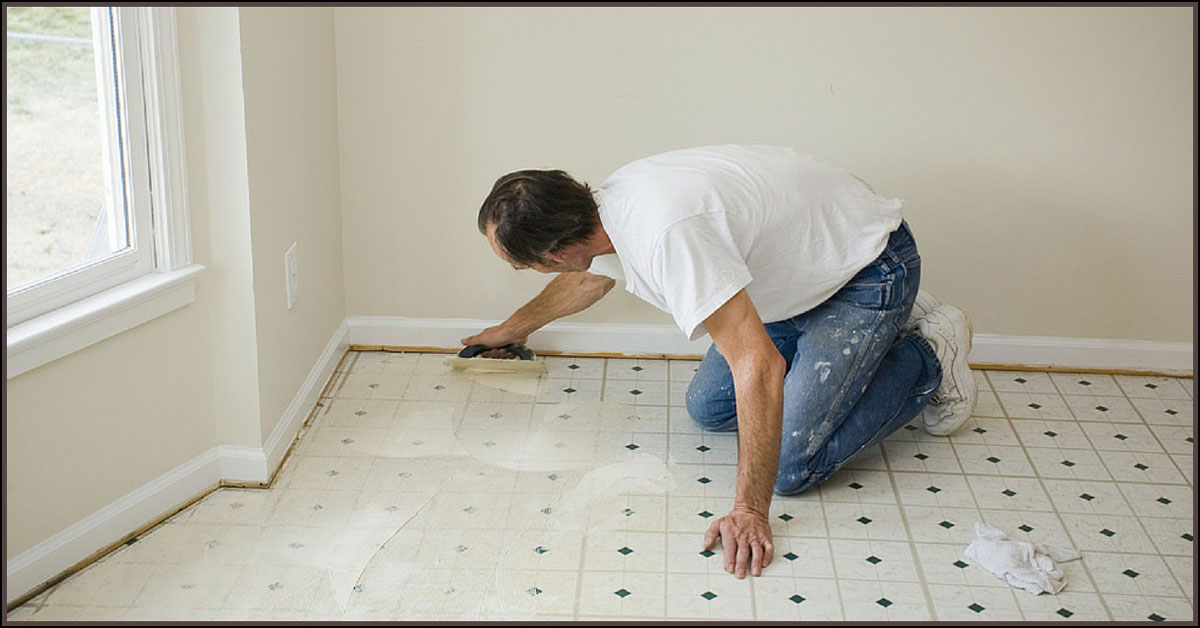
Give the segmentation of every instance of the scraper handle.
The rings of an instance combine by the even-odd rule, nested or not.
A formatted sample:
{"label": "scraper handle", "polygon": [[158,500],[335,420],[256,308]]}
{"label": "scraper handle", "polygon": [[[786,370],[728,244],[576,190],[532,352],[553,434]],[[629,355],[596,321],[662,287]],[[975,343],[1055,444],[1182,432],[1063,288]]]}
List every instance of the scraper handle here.
{"label": "scraper handle", "polygon": [[467,346],[459,353],[459,357],[467,358],[471,358],[475,357],[479,354],[494,349],[498,349],[507,351],[517,356],[522,360],[531,360],[533,356],[531,351],[523,345],[511,344],[499,347],[493,347],[480,344]]}

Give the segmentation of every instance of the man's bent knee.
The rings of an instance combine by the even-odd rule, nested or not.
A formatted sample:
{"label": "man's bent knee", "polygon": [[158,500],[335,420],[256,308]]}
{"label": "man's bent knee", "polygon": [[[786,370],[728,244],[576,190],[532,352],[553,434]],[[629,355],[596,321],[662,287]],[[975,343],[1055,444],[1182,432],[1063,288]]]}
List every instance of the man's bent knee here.
{"label": "man's bent knee", "polygon": [[808,471],[793,472],[781,472],[777,478],[774,489],[775,493],[782,496],[790,496],[800,494],[814,487],[818,484],[817,479]]}
{"label": "man's bent knee", "polygon": [[696,390],[694,386],[690,386],[685,396],[685,403],[689,415],[696,424],[704,430],[713,431],[730,431],[736,429],[736,404],[726,401],[718,401],[700,391]]}

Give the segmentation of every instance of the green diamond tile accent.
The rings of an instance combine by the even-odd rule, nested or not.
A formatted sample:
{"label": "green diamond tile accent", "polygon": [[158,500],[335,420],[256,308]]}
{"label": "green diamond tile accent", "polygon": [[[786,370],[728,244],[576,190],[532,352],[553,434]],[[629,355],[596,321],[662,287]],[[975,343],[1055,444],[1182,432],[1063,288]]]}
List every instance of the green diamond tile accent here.
{"label": "green diamond tile accent", "polygon": [[789,600],[797,604],[799,604],[807,599],[797,594],[790,597]]}
{"label": "green diamond tile accent", "polygon": [[881,606],[885,608],[893,604],[894,603],[886,598],[882,598],[878,600],[877,599],[876,603]]}
{"label": "green diamond tile accent", "polygon": [[546,548],[542,546],[537,546],[533,551],[538,554],[541,555],[549,552],[550,551]]}
{"label": "green diamond tile accent", "polygon": [[704,445],[702,445],[698,447],[697,446],[696,450],[702,452],[700,453],[704,453],[710,450],[710,448]]}
{"label": "green diamond tile accent", "polygon": [[1106,412],[1110,409],[1104,406],[1100,405],[1095,407],[1095,409],[1101,412]]}
{"label": "green diamond tile accent", "polygon": [[1161,497],[1155,500],[1164,505],[1167,505],[1173,502],[1169,499],[1164,497]]}
{"label": "green diamond tile accent", "polygon": [[625,446],[625,447],[631,451],[635,450],[639,448],[639,446],[633,443],[631,443]]}
{"label": "green diamond tile accent", "polygon": [[786,513],[782,514],[778,517],[778,518],[786,522],[792,520],[794,517]]}
{"label": "green diamond tile accent", "polygon": [[629,391],[631,394],[636,396],[644,393],[638,389],[634,389]]}
{"label": "green diamond tile accent", "polygon": [[697,481],[702,484],[706,484],[711,482],[712,481],[708,478],[706,477],[702,477],[697,480]]}
{"label": "green diamond tile accent", "polygon": [[575,370],[581,368],[579,365],[573,363],[567,366],[567,368],[571,370]]}
{"label": "green diamond tile accent", "polygon": [[1172,409],[1168,409],[1164,411],[1164,412],[1169,415],[1174,416],[1179,413],[1176,410]]}
{"label": "green diamond tile accent", "polygon": [[712,516],[714,516],[714,514],[706,510],[699,513],[697,514],[703,518],[708,518]]}
{"label": "green diamond tile accent", "polygon": [[1081,380],[1078,382],[1080,385],[1089,386],[1093,384],[1089,381],[1085,380]]}
{"label": "green diamond tile accent", "polygon": [[1141,463],[1138,463],[1134,465],[1134,468],[1136,468],[1139,470],[1145,470],[1149,467]]}
{"label": "green diamond tile accent", "polygon": [[874,555],[870,556],[865,559],[866,561],[871,563],[872,564],[877,564],[883,561],[882,560]]}
{"label": "green diamond tile accent", "polygon": [[1087,493],[1084,493],[1078,496],[1082,499],[1089,502],[1095,499],[1095,497]]}
{"label": "green diamond tile accent", "polygon": [[1034,528],[1031,527],[1025,524],[1023,524],[1017,528],[1027,533],[1031,532]]}
{"label": "green diamond tile accent", "polygon": [[986,608],[976,603],[972,603],[972,604],[968,606],[969,609],[977,613],[981,613]]}
{"label": "green diamond tile accent", "polygon": [[954,527],[955,524],[951,522],[943,520],[938,525],[946,529],[950,529],[950,528]]}
{"label": "green diamond tile accent", "polygon": [[644,370],[643,367],[639,366],[634,366],[630,369],[636,372],[640,372],[640,371]]}
{"label": "green diamond tile accent", "polygon": [[626,590],[627,589],[621,588],[613,593],[623,599],[632,593]]}
{"label": "green diamond tile accent", "polygon": [[1009,489],[1006,489],[1001,493],[1008,497],[1012,497],[1016,495],[1017,493]]}
{"label": "green diamond tile accent", "polygon": [[1044,436],[1045,435],[1052,438],[1056,437],[1059,434],[1051,430],[1044,432]]}
{"label": "green diamond tile accent", "polygon": [[961,569],[964,569],[970,565],[960,560],[956,560],[953,564],[955,566]]}
{"label": "green diamond tile accent", "polygon": [[922,453],[918,453],[913,456],[913,457],[923,461],[927,459],[929,457],[928,456]]}
{"label": "green diamond tile accent", "polygon": [[1002,461],[998,458],[993,456],[989,456],[986,460],[994,464],[999,462]]}
{"label": "green diamond tile accent", "polygon": [[981,427],[977,427],[972,430],[973,431],[979,434],[983,434],[987,432],[987,430]]}
{"label": "green diamond tile accent", "polygon": [[1146,618],[1150,619],[1152,621],[1165,621],[1165,618],[1161,616],[1156,613],[1153,613]]}
{"label": "green diamond tile accent", "polygon": [[853,482],[848,485],[851,489],[857,490],[863,488],[863,485],[860,484],[856,482]]}
{"label": "green diamond tile accent", "polygon": [[1115,532],[1105,528],[1100,531],[1100,534],[1102,534],[1110,538],[1116,534]]}
{"label": "green diamond tile accent", "polygon": [[1193,540],[1193,535],[1192,535],[1188,533],[1184,533],[1179,537],[1190,542],[1194,541]]}
{"label": "green diamond tile accent", "polygon": [[571,394],[577,391],[574,389],[570,387],[563,389],[564,393]]}
{"label": "green diamond tile accent", "polygon": [[1135,578],[1139,576],[1139,573],[1131,569],[1126,570],[1121,573],[1131,578]]}
{"label": "green diamond tile accent", "polygon": [[1060,608],[1056,613],[1065,618],[1068,618],[1074,614],[1074,613],[1064,608]]}
{"label": "green diamond tile accent", "polygon": [[1018,377],[1019,378],[1014,378],[1014,382],[1020,383],[1022,384],[1027,383],[1028,380]]}
{"label": "green diamond tile accent", "polygon": [[704,598],[710,601],[718,596],[717,594],[710,592],[712,591],[708,591],[700,595]]}
{"label": "green diamond tile accent", "polygon": [[698,553],[705,558],[709,558],[715,554],[710,550],[704,550]]}
{"label": "green diamond tile accent", "polygon": [[858,517],[857,521],[864,525],[866,525],[872,522],[872,520],[864,516],[859,518]]}
{"label": "green diamond tile accent", "polygon": [[1129,439],[1126,435],[1122,434],[1117,434],[1113,436],[1115,438],[1122,441]]}
{"label": "green diamond tile accent", "polygon": [[627,547],[623,547],[618,550],[617,551],[623,555],[628,555],[633,552],[633,550]]}
{"label": "green diamond tile accent", "polygon": [[785,554],[782,556],[790,561],[793,561],[800,557],[791,552],[789,552]]}
{"label": "green diamond tile accent", "polygon": [[932,493],[935,494],[943,490],[935,486],[930,486],[926,488],[927,491]]}
{"label": "green diamond tile accent", "polygon": [[1035,403],[1031,403],[1027,406],[1033,409],[1040,409],[1042,406],[1039,404]]}
{"label": "green diamond tile accent", "polygon": [[1075,463],[1069,460],[1065,460],[1060,463],[1064,466],[1071,467],[1075,466]]}

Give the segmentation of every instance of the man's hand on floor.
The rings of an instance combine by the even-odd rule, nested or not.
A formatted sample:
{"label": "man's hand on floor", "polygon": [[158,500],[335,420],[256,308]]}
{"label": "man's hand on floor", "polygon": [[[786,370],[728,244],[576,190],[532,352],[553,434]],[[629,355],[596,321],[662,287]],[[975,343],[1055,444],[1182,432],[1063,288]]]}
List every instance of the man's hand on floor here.
{"label": "man's hand on floor", "polygon": [[704,549],[711,549],[719,537],[723,546],[725,569],[740,579],[745,577],[748,563],[750,575],[759,576],[772,559],[774,550],[770,525],[765,515],[744,511],[735,510],[728,515],[713,522],[704,536]]}

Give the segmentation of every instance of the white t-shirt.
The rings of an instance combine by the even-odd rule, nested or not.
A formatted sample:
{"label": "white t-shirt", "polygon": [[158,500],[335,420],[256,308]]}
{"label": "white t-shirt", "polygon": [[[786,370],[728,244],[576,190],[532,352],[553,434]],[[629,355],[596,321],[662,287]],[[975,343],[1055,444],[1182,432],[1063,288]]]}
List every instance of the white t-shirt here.
{"label": "white t-shirt", "polygon": [[744,287],[764,322],[785,320],[822,304],[884,250],[890,233],[900,226],[902,200],[880,198],[867,183],[808,154],[789,147],[725,145],[673,151],[632,162],[613,173],[595,192],[601,221],[617,253],[594,258],[590,272],[624,280],[628,291],[672,315],[680,329],[693,341],[707,333],[701,323]]}

